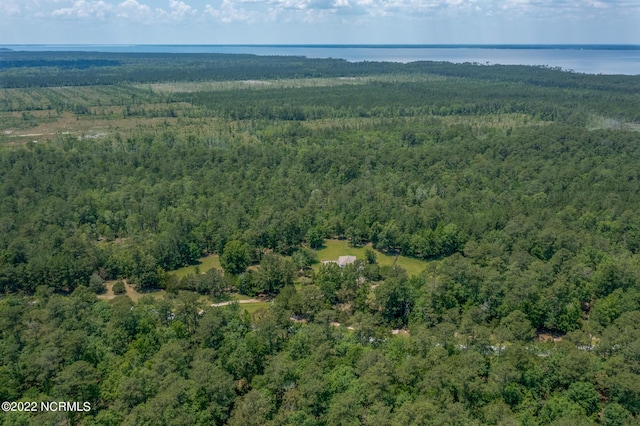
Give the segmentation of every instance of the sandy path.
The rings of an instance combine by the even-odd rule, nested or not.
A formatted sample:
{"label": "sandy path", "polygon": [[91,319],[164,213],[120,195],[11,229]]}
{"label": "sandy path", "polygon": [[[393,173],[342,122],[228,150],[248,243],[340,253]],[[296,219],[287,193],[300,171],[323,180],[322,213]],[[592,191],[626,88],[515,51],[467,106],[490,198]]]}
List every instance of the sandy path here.
{"label": "sandy path", "polygon": [[237,301],[239,304],[250,303],[254,303],[265,302],[264,300],[254,299],[245,299],[241,300],[237,300],[227,301],[213,304],[210,306],[215,307],[225,306]]}

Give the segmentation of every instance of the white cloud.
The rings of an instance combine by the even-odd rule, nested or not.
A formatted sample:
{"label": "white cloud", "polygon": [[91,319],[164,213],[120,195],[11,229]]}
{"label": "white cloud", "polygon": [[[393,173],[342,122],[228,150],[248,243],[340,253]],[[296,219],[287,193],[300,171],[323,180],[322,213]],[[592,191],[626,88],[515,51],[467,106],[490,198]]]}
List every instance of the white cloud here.
{"label": "white cloud", "polygon": [[20,3],[16,1],[12,0],[7,0],[0,3],[0,15],[3,17],[8,17],[17,16],[21,14]]}
{"label": "white cloud", "polygon": [[40,18],[48,16],[52,9],[53,5],[62,2],[72,5],[73,1],[65,0],[0,0],[0,18],[7,16],[21,16],[29,18],[34,17]]}
{"label": "white cloud", "polygon": [[148,5],[142,4],[135,0],[125,0],[125,1],[117,5],[116,14],[117,17],[142,22],[151,22],[154,18],[154,13]]}
{"label": "white cloud", "polygon": [[[73,18],[86,19],[95,18],[104,19],[111,18],[128,20],[148,24],[157,22],[178,21],[197,15],[197,10],[183,1],[177,0],[168,0],[168,8],[153,8],[143,2],[136,0],[126,0],[118,2],[99,0],[76,0],[72,2],[61,0],[48,0],[47,3],[54,7],[50,12],[50,16],[57,18]],[[66,7],[59,7],[57,3],[67,3]]]}
{"label": "white cloud", "polygon": [[185,18],[197,15],[197,10],[182,1],[170,0],[169,4],[170,10],[166,11],[162,9],[157,9],[158,14],[163,17],[171,21],[181,21]]}
{"label": "white cloud", "polygon": [[224,23],[241,22],[252,23],[261,20],[265,20],[264,16],[261,17],[257,11],[242,7],[243,6],[237,7],[235,3],[251,3],[240,1],[236,2],[229,0],[223,0],[218,9],[208,4],[205,7],[205,13],[216,20],[220,21]]}
{"label": "white cloud", "polygon": [[377,17],[411,17],[443,14],[468,10],[473,11],[478,9],[477,3],[484,0],[270,0],[269,3],[274,13],[281,16],[290,16],[298,12],[299,16],[305,16],[308,20],[313,16],[319,19],[324,18],[329,19],[333,16],[344,16],[353,15]]}
{"label": "white cloud", "polygon": [[[71,19],[89,28],[96,27],[94,38],[98,38],[98,26],[105,33],[104,40],[111,39],[126,41],[135,39],[154,40],[180,40],[186,43],[215,39],[220,40],[243,40],[249,42],[303,42],[307,40],[324,40],[354,42],[379,42],[401,40],[420,42],[475,39],[473,34],[481,34],[478,43],[495,41],[516,42],[531,40],[584,42],[620,40],[629,43],[638,43],[637,22],[640,22],[640,0],[0,0],[0,32],[5,40],[36,39],[32,34],[41,34],[38,39],[46,41],[51,33],[66,34]],[[120,27],[117,37],[108,32],[115,26]]]}
{"label": "white cloud", "polygon": [[414,20],[429,17],[436,19],[467,15],[479,17],[501,15],[508,18],[520,16],[530,19],[556,17],[564,14],[576,16],[594,16],[602,14],[623,16],[627,10],[640,10],[640,0],[210,0],[211,4],[204,4],[204,0],[34,0],[0,0],[0,12],[4,17],[48,15],[55,18],[100,19],[122,19],[145,23],[200,21],[206,19],[227,23],[240,22],[248,23],[281,21],[286,22],[328,22],[336,19],[347,20],[363,19],[367,17],[391,17]]}
{"label": "white cloud", "polygon": [[75,18],[88,18],[92,17],[99,18],[103,18],[112,10],[113,6],[103,1],[93,1],[77,0],[69,7],[52,10],[52,16],[56,17]]}

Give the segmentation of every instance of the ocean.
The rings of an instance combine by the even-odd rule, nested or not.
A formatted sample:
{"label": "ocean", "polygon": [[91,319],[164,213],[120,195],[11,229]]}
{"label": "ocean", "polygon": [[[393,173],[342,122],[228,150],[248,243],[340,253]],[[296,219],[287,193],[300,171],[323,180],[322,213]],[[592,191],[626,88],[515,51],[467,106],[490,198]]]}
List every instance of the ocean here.
{"label": "ocean", "polygon": [[416,61],[441,61],[457,63],[467,63],[546,66],[575,72],[593,74],[611,74],[640,75],[640,45],[634,45],[0,45],[5,48],[24,51],[78,51],[123,52],[211,53],[253,54],[257,55],[302,56],[313,58],[338,58],[353,62],[370,61],[400,62],[404,63]]}

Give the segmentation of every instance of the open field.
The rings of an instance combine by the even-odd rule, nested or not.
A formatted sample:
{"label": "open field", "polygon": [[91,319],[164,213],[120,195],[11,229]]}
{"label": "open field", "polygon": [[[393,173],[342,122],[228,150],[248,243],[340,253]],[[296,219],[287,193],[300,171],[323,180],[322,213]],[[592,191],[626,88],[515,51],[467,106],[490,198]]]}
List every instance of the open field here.
{"label": "open field", "polygon": [[187,266],[168,272],[175,275],[179,278],[182,278],[190,274],[195,274],[197,268],[202,274],[213,268],[219,269],[221,270],[222,268],[220,264],[219,257],[216,253],[199,259],[200,264]]}
{"label": "open field", "polygon": [[246,310],[249,314],[252,314],[259,310],[263,309],[267,309],[270,305],[270,302],[255,302],[253,303],[247,303],[241,304],[241,308],[242,310]]}
{"label": "open field", "polygon": [[[175,133],[203,138],[215,144],[223,140],[258,142],[263,138],[264,126],[240,117],[226,117],[229,92],[245,93],[254,89],[256,93],[299,90],[318,92],[343,89],[361,85],[417,85],[440,81],[444,85],[452,85],[458,78],[426,74],[400,74],[347,77],[222,81],[142,83],[105,86],[0,88],[0,143],[6,146],[20,145],[32,142],[54,142],[61,136],[83,139],[120,139],[125,141],[142,134],[170,135],[175,140]],[[330,110],[325,107],[316,116],[297,122],[308,129],[362,129],[368,126],[380,126],[388,122],[392,127],[412,125],[419,126],[439,124],[450,126],[472,126],[481,138],[484,129],[507,129],[545,125],[550,122],[533,115],[519,112],[495,111],[460,115],[451,113],[451,107],[433,108],[429,111],[420,110],[424,105],[414,105],[415,111],[390,118],[345,111],[322,116]],[[589,128],[609,128],[616,120],[592,120]],[[635,129],[635,125],[624,122],[620,128]],[[269,111],[268,102],[260,101],[265,111]],[[425,119],[438,122],[424,123]],[[205,100],[198,95],[207,94]],[[301,103],[286,101],[292,105]]]}
{"label": "open field", "polygon": [[256,90],[265,89],[297,88],[308,87],[333,87],[341,85],[359,85],[374,82],[409,82],[442,81],[447,79],[447,77],[425,74],[405,74],[392,76],[384,75],[375,75],[359,77],[308,78],[283,79],[271,80],[248,80],[226,81],[184,82],[175,82],[144,84],[136,84],[132,87],[152,93],[186,93],[208,91],[216,91],[250,89]]}
{"label": "open field", "polygon": [[[325,240],[324,247],[317,251],[319,263],[313,265],[314,272],[318,272],[323,260],[336,260],[340,256],[347,255],[351,255],[355,256],[359,259],[365,259],[365,247],[360,247],[356,248],[350,246],[347,240]],[[374,249],[377,256],[377,263],[382,266],[393,266],[394,264],[405,269],[410,276],[417,275],[423,271],[427,267],[427,262],[420,260],[403,256],[397,256],[397,261],[395,255],[389,255]]]}
{"label": "open field", "polygon": [[595,130],[608,129],[619,130],[640,131],[640,123],[631,122],[610,117],[591,115],[587,122],[587,130]]}
{"label": "open field", "polygon": [[251,314],[255,312],[260,309],[267,309],[271,303],[268,301],[263,299],[259,299],[236,293],[230,294],[230,300],[224,302],[220,302],[210,305],[214,307],[226,306],[234,302],[238,302],[242,310],[245,310]]}
{"label": "open field", "polygon": [[[19,124],[11,123],[5,124],[3,132],[0,138],[8,145],[18,145],[30,142],[42,143],[55,141],[59,138],[69,136],[78,140],[101,139],[119,134],[123,137],[127,137],[143,129],[154,131],[158,129],[165,129],[169,126],[176,124],[176,118],[146,118],[142,117],[132,118],[108,119],[95,117],[89,118],[79,118],[71,113],[67,112],[44,120],[37,120],[32,127],[23,127]],[[3,116],[9,113],[0,113],[0,121]]]}

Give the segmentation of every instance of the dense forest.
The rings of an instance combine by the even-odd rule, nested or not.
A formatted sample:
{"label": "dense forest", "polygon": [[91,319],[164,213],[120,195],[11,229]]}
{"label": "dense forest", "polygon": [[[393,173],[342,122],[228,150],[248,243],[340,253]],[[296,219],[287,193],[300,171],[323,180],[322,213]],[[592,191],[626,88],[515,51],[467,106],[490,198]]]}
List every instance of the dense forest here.
{"label": "dense forest", "polygon": [[[0,401],[78,401],[91,403],[89,412],[5,412],[0,424],[167,425],[184,424],[279,425],[404,424],[445,425],[617,425],[638,424],[640,412],[640,77],[587,75],[547,68],[422,62],[401,64],[243,55],[198,55],[1,52],[0,60]],[[326,244],[339,239],[367,254],[343,268],[317,257]],[[417,274],[382,262],[380,256],[419,259],[425,265]],[[221,266],[180,277],[172,271],[214,257]],[[268,307],[249,312],[238,300],[258,296]],[[144,296],[117,295],[126,282]]]}

